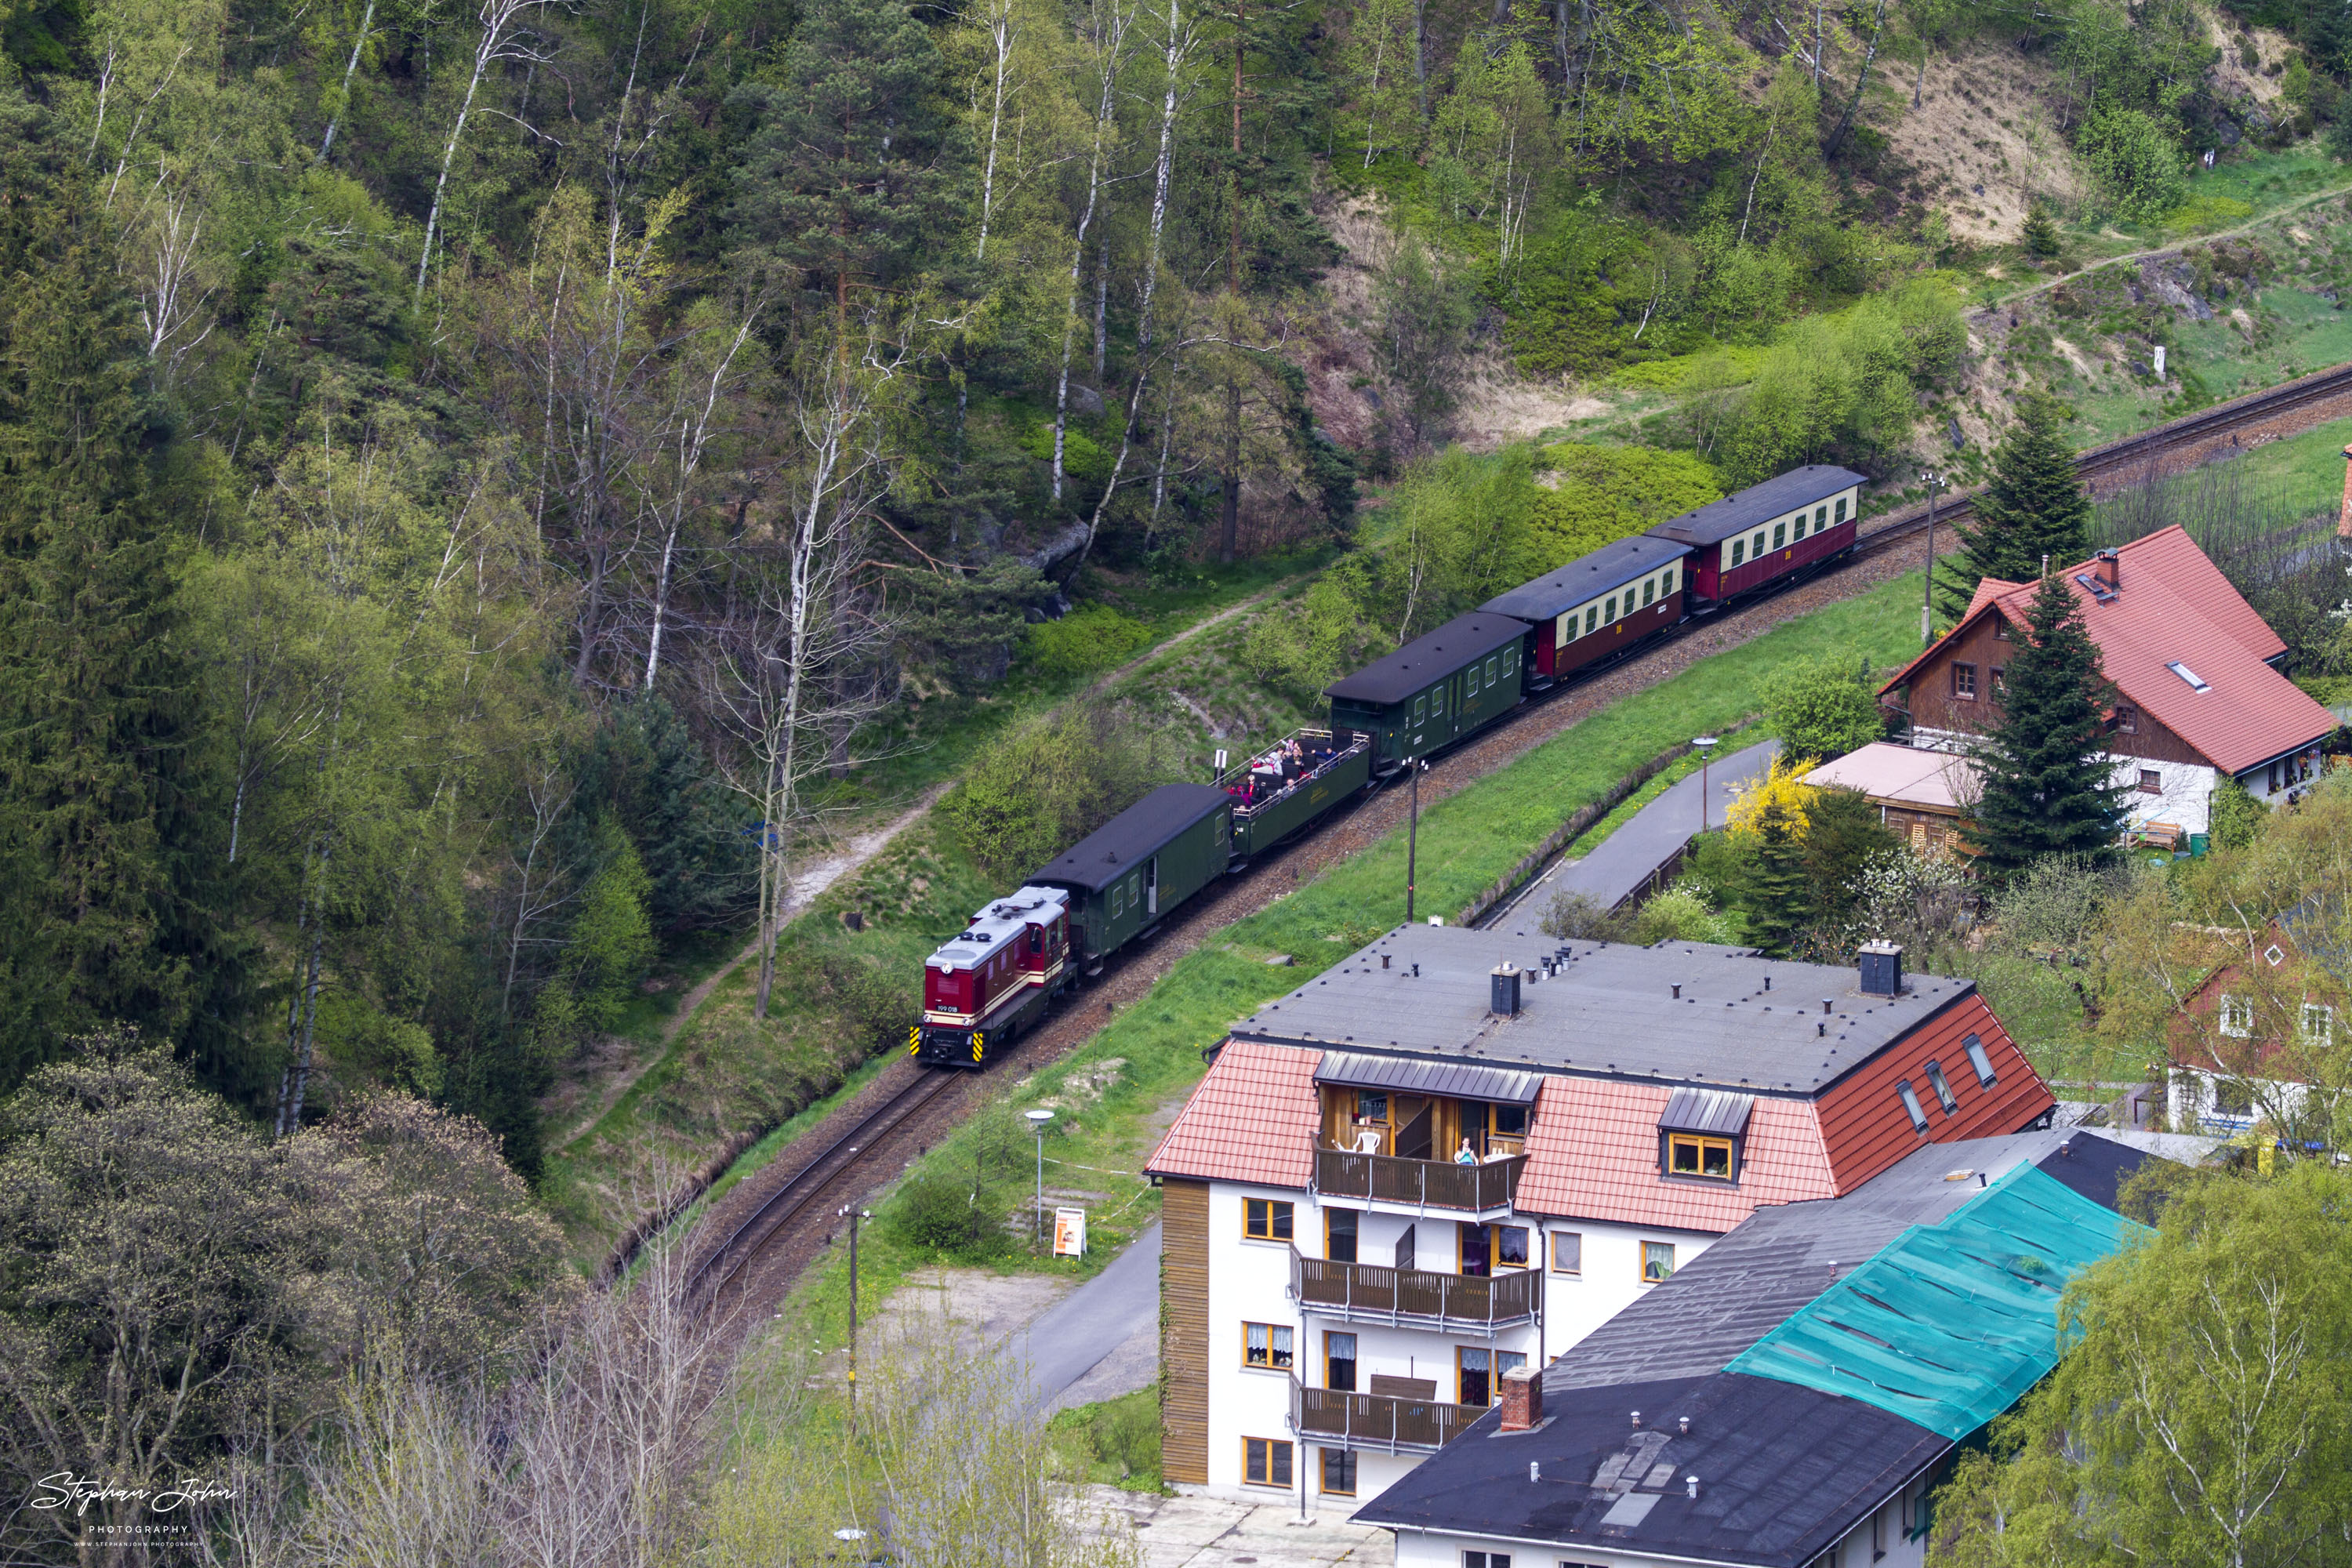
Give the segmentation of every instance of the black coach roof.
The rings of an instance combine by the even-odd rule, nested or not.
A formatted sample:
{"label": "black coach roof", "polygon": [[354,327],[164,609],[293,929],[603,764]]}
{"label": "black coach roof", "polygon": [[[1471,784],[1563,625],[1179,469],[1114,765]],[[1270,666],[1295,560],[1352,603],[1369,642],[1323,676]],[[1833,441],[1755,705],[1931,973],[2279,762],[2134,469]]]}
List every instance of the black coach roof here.
{"label": "black coach roof", "polygon": [[1523,637],[1528,629],[1523,620],[1481,611],[1465,614],[1368,667],[1326,688],[1325,695],[1336,699],[1379,704],[1400,702],[1470,663]]}
{"label": "black coach roof", "polygon": [[1232,798],[1222,789],[1201,784],[1176,784],[1157,788],[1029,878],[1028,882],[1079,888],[1098,892],[1214,811],[1231,805]]}
{"label": "black coach roof", "polygon": [[1811,465],[1787,472],[1652,528],[1649,534],[1696,546],[1714,544],[1754,527],[1867,482],[1866,477],[1839,466]]}
{"label": "black coach roof", "polygon": [[1648,574],[1652,571],[1687,553],[1689,547],[1680,542],[1645,535],[1636,535],[1612,542],[1548,574],[1496,597],[1480,607],[1483,612],[1539,621],[1549,619]]}

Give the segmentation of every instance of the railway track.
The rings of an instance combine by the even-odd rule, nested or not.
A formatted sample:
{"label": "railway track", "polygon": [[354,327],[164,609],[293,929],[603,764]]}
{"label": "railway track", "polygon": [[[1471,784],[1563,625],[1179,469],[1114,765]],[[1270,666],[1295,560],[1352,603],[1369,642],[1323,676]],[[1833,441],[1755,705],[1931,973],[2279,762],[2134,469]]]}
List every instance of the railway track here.
{"label": "railway track", "polygon": [[685,1291],[689,1300],[716,1304],[720,1295],[781,1229],[812,1209],[859,1168],[859,1156],[937,1099],[965,1080],[962,1074],[937,1068],[920,1070],[915,1079],[869,1111],[795,1173],[692,1269]]}
{"label": "railway track", "polygon": [[[2274,438],[2313,427],[2329,417],[2352,414],[2352,363],[2315,373],[2198,411],[2137,434],[2085,450],[2076,458],[2075,471],[2095,498],[2123,486],[2186,468],[2244,448],[2248,433]],[[1879,553],[1926,531],[1928,508],[1923,502],[1888,515],[1858,540],[1854,559]],[[1972,491],[1938,500],[1934,510],[1939,526],[1970,512]]]}
{"label": "railway track", "polygon": [[[970,1074],[929,1068],[869,1109],[769,1194],[694,1267],[688,1282],[688,1299],[713,1305],[778,1238],[855,1178],[873,1180],[866,1163],[880,1157],[901,1158],[908,1152],[892,1144],[892,1135],[971,1078]],[[2075,468],[2095,492],[2212,458],[2255,433],[2273,439],[2352,412],[2352,363],[2210,407],[2080,454]],[[1521,727],[1528,718],[1558,708],[1563,696],[1582,692],[1689,637],[1800,590],[1794,584],[1787,591],[1721,615],[1683,623],[1589,680],[1567,683],[1480,734],[1475,742],[1493,742]],[[1816,587],[1898,547],[1926,531],[1928,508],[1924,503],[1890,515],[1860,537],[1848,556],[1809,580]],[[1294,858],[1357,814],[1350,807],[1331,814],[1283,847],[1281,856],[1260,861],[1244,879],[1253,881],[1268,868]],[[1965,493],[1937,501],[1936,522],[1945,524],[1969,510],[1969,496]],[[1084,1004],[1070,1001],[1048,1025],[1068,1025]],[[1145,959],[1140,952],[1129,953],[1115,973]],[[1507,748],[1491,765],[1501,765],[1517,753]],[[1024,1038],[1014,1059],[1027,1057],[1033,1042]]]}

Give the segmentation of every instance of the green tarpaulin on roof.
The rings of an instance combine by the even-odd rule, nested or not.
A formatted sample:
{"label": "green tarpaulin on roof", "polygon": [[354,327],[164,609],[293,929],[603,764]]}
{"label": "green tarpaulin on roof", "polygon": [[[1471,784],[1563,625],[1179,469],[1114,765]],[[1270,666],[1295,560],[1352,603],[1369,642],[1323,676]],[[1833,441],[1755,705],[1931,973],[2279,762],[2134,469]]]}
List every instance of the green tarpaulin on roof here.
{"label": "green tarpaulin on roof", "polygon": [[2056,1310],[2065,1284],[2088,1265],[2118,1250],[2140,1227],[2030,1165],[2021,1165],[1935,1226],[1913,1226],[1728,1364],[1726,1370],[1781,1381],[1863,1401],[1958,1441],[2005,1410],[2054,1365],[2058,1353]]}

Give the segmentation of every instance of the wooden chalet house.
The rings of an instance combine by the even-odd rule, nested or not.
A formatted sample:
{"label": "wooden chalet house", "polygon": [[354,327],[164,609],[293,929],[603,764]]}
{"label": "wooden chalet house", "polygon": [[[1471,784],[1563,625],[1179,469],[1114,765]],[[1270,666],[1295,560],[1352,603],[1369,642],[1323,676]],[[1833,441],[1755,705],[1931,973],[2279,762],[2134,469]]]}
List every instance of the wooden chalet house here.
{"label": "wooden chalet house", "polygon": [[[2202,851],[2209,828],[2211,795],[2223,778],[2234,778],[2261,800],[2291,799],[2319,772],[2320,744],[2337,726],[2333,716],[2279,672],[2286,647],[2181,528],[2175,525],[2063,570],[2116,695],[2105,719],[2114,780],[2125,789],[2130,832],[2147,840]],[[1994,727],[2000,718],[2005,669],[2021,641],[2036,584],[1983,581],[1960,623],[1885,683],[1879,694],[1907,710],[1914,747],[1959,752]]]}
{"label": "wooden chalet house", "polygon": [[2212,955],[2209,973],[2187,993],[2166,1034],[2170,1069],[2166,1086],[2166,1121],[2175,1131],[2229,1137],[2263,1125],[2285,1139],[2306,1141],[2321,1137],[2334,1110],[2333,1093],[2317,1086],[2347,1084],[2346,1052],[2352,1052],[2352,1024],[2344,1017],[2347,921],[2326,901],[2314,900],[2252,931],[2224,928],[2182,928],[2181,939],[2204,944]]}
{"label": "wooden chalet house", "polygon": [[1745,949],[1699,944],[1556,943],[1535,931],[1402,926],[1238,1024],[1145,1168],[1163,1190],[1163,1468],[1168,1479],[1224,1494],[1372,1499],[1481,1417],[1515,1368],[1543,1365],[1668,1279],[1759,1208],[1851,1194],[1927,1144],[2021,1131],[2046,1120],[2055,1101],[1969,980],[1902,974],[1899,948],[1867,952],[1862,971],[1763,958]]}

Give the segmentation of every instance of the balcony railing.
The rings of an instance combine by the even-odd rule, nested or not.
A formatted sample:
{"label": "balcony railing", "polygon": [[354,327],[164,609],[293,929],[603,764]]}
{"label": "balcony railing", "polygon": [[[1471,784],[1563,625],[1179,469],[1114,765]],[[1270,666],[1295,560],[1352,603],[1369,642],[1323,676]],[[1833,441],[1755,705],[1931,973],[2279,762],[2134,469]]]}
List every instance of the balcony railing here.
{"label": "balcony railing", "polygon": [[1406,1205],[1480,1213],[1510,1209],[1527,1158],[1523,1155],[1485,1163],[1460,1164],[1347,1152],[1318,1147],[1315,1152],[1316,1184],[1318,1194]]}
{"label": "balcony railing", "polygon": [[1541,1274],[1530,1268],[1482,1277],[1339,1262],[1306,1257],[1292,1249],[1292,1294],[1307,1310],[1347,1321],[1471,1331],[1488,1331],[1532,1322],[1541,1304]]}
{"label": "balcony railing", "polygon": [[1387,1453],[1434,1451],[1458,1436],[1485,1414],[1485,1407],[1307,1387],[1291,1380],[1291,1428],[1304,1440],[1328,1446]]}

